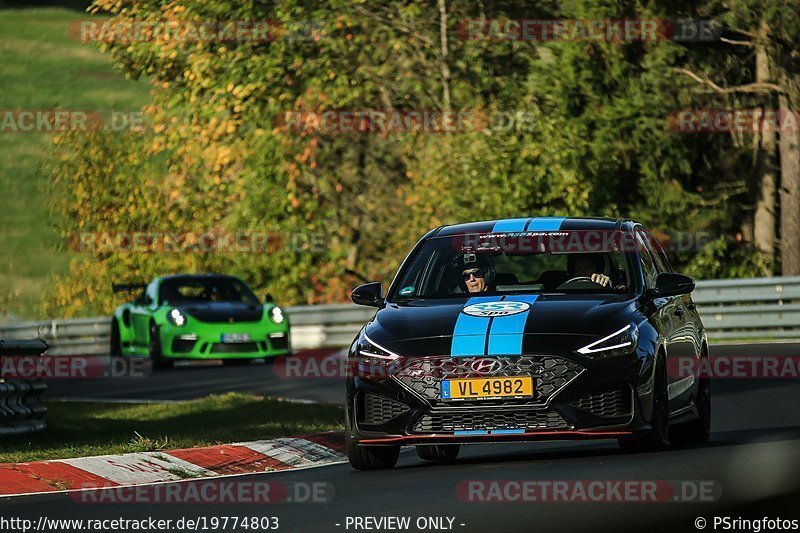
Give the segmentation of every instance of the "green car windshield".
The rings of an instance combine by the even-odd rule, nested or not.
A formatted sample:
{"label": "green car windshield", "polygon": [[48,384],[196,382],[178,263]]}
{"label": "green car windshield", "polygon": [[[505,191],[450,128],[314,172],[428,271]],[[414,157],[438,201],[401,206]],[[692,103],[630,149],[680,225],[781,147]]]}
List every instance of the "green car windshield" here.
{"label": "green car windshield", "polygon": [[627,293],[635,286],[631,255],[624,251],[625,247],[611,241],[591,247],[582,245],[572,246],[575,237],[566,232],[529,236],[509,235],[473,235],[432,238],[425,242],[404,270],[393,294],[389,294],[390,301],[400,302],[413,299],[448,298],[473,295],[477,291],[486,295],[547,292],[568,293]]}
{"label": "green car windshield", "polygon": [[212,302],[239,302],[249,304],[260,304],[257,298],[252,292],[242,281],[234,278],[219,277],[193,278],[171,278],[163,280],[159,289],[159,301],[161,305],[173,305]]}

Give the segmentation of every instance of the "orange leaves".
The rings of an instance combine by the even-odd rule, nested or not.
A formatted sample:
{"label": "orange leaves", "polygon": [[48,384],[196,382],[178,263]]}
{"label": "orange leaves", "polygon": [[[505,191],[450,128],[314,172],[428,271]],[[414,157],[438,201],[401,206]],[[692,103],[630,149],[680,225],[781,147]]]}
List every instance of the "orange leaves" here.
{"label": "orange leaves", "polygon": [[299,162],[304,162],[308,161],[311,157],[312,152],[312,148],[311,146],[307,146],[301,153],[296,156],[296,160],[301,161]]}

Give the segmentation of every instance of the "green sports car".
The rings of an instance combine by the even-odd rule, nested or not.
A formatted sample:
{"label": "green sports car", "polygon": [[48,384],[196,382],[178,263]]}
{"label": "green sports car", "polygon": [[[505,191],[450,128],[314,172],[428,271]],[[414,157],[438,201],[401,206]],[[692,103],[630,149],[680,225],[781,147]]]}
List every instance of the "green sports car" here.
{"label": "green sports car", "polygon": [[149,284],[114,285],[115,292],[128,291],[139,291],[139,295],[131,302],[119,306],[113,316],[111,334],[111,355],[150,357],[155,367],[169,367],[176,359],[220,359],[229,364],[241,363],[258,358],[269,358],[290,353],[289,324],[280,307],[274,304],[268,296],[263,304],[242,280],[232,276],[212,274],[178,275],[154,278]]}

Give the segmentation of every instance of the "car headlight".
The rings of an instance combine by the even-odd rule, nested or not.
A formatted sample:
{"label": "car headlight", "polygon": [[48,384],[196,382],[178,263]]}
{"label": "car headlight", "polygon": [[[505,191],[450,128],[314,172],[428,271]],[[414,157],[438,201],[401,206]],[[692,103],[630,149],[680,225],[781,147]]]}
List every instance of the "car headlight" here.
{"label": "car headlight", "polygon": [[276,306],[271,309],[269,313],[269,316],[272,321],[277,324],[280,324],[284,322],[285,318],[281,308]]}
{"label": "car headlight", "polygon": [[388,363],[399,360],[401,356],[384,348],[371,340],[366,334],[363,334],[359,340],[357,346],[357,355],[365,359],[370,360]]}
{"label": "car headlight", "polygon": [[349,362],[349,370],[356,376],[371,379],[384,379],[389,377],[401,368],[403,359],[401,356],[381,346],[374,342],[364,333],[357,342],[355,358]]}
{"label": "car headlight", "polygon": [[623,328],[614,332],[607,336],[577,350],[580,354],[588,355],[610,356],[627,354],[632,352],[635,348],[638,341],[639,333],[638,327],[633,322]]}
{"label": "car headlight", "polygon": [[184,326],[186,323],[186,317],[181,313],[179,309],[175,308],[168,313],[167,318],[170,323],[175,326],[180,327]]}

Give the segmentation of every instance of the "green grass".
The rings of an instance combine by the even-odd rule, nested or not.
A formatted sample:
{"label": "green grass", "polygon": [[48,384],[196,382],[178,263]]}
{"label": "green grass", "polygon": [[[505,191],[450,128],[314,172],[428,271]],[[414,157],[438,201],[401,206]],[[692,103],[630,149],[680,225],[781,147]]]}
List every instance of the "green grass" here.
{"label": "green grass", "polygon": [[[82,44],[70,35],[70,24],[90,17],[81,11],[55,7],[0,9],[0,111],[20,109],[55,109],[97,111],[120,110],[125,111],[138,110],[148,102],[148,82],[128,80],[112,66],[110,59],[91,44]],[[51,274],[67,272],[69,258],[63,243],[48,222],[45,209],[48,200],[40,193],[47,177],[42,170],[42,163],[51,157],[51,139],[48,133],[0,132],[0,272],[0,315],[9,313],[22,317],[36,318],[36,308],[49,286]]]}
{"label": "green grass", "polygon": [[48,426],[43,432],[3,438],[0,463],[21,462],[110,454],[176,449],[273,438],[342,429],[343,411],[337,406],[297,404],[243,394],[231,393],[196,400],[173,403],[114,404],[108,403],[50,402],[45,419]]}

